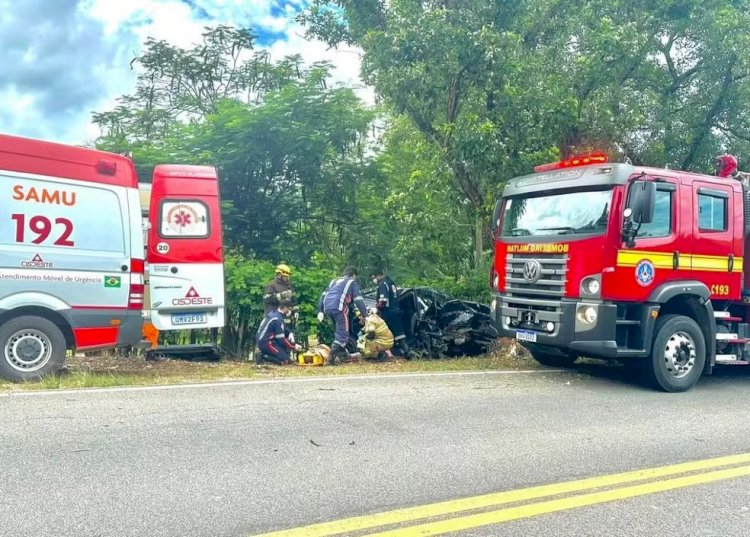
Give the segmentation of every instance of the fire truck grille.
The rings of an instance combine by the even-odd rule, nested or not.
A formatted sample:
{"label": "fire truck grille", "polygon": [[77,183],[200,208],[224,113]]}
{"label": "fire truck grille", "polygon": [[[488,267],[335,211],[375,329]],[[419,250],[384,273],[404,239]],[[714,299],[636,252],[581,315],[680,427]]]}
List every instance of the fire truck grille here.
{"label": "fire truck grille", "polygon": [[544,255],[534,254],[514,254],[508,256],[506,272],[506,294],[502,299],[505,307],[543,312],[560,312],[560,300],[564,296],[567,271],[567,255],[563,254]]}

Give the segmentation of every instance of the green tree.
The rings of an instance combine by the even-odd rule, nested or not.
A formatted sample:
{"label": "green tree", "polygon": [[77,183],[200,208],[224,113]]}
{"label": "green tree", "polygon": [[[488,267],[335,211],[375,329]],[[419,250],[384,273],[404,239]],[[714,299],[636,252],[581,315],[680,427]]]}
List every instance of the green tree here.
{"label": "green tree", "polygon": [[747,0],[669,0],[651,1],[495,0],[391,0],[315,0],[301,19],[310,33],[334,46],[346,42],[363,48],[363,75],[396,114],[407,116],[417,130],[435,147],[451,174],[454,190],[468,205],[475,220],[474,259],[479,266],[484,239],[488,239],[487,215],[497,192],[508,177],[529,171],[534,164],[594,148],[603,149],[634,161],[692,169],[709,169],[712,158],[719,150],[747,151],[748,131],[741,126],[748,110],[748,9]]}

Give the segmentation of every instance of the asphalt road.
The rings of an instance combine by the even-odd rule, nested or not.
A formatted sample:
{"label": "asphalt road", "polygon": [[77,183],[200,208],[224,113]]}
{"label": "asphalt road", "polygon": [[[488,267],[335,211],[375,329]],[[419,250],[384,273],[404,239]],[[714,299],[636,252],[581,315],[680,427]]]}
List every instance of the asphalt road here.
{"label": "asphalt road", "polygon": [[[748,536],[750,530],[750,454],[750,369],[721,373],[684,394],[659,394],[624,380],[620,371],[595,368],[586,373],[472,374],[309,379],[187,387],[30,393],[0,397],[0,536],[19,536],[247,536],[357,516],[366,527],[380,520],[371,514],[385,512],[394,525],[370,527],[364,534],[419,535],[414,524],[436,522],[429,531],[443,531],[447,520],[460,536]],[[725,470],[707,462],[704,474],[685,474],[670,470],[644,487],[639,481],[616,482],[612,474],[725,456],[745,456]],[[452,501],[464,497],[472,509],[489,494],[559,483],[554,497],[547,494],[518,503],[518,492],[510,493],[511,504],[491,500],[481,510],[467,511]],[[449,502],[437,507],[442,519],[400,520],[391,511],[407,507],[427,508],[436,502]],[[605,475],[609,488],[589,490],[569,482]],[[331,535],[320,529],[307,528],[290,535]],[[674,489],[645,494],[649,486],[661,487],[677,483]],[[690,485],[691,475],[708,481]],[[615,497],[602,502],[598,490]],[[485,522],[471,528],[466,520]]]}

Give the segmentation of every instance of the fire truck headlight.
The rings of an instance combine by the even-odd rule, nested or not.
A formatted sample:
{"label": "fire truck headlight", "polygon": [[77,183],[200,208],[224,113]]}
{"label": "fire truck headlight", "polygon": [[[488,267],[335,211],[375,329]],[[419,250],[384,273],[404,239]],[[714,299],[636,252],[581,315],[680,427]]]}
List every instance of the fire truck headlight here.
{"label": "fire truck headlight", "polygon": [[552,322],[547,322],[546,324],[546,328],[548,332],[554,332],[555,326],[556,325]]}
{"label": "fire truck headlight", "polygon": [[495,313],[497,307],[497,303],[496,299],[493,299],[490,304],[490,309],[492,313]]}
{"label": "fire truck headlight", "polygon": [[597,309],[593,306],[588,306],[584,305],[579,307],[577,313],[578,317],[580,321],[586,324],[592,324],[596,323],[598,316]]}
{"label": "fire truck headlight", "polygon": [[581,284],[581,295],[584,296],[594,297],[598,298],[601,290],[600,275],[591,275],[593,276],[588,276],[582,279]]}
{"label": "fire truck headlight", "polygon": [[586,291],[590,294],[595,295],[599,293],[601,287],[598,280],[590,277],[583,280],[583,285]]}

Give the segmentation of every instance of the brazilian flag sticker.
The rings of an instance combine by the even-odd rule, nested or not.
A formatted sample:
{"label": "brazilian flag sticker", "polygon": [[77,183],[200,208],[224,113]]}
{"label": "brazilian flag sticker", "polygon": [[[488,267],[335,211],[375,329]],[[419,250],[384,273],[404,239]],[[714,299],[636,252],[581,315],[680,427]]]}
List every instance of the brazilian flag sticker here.
{"label": "brazilian flag sticker", "polygon": [[104,281],[104,288],[121,288],[121,277],[117,276],[105,276]]}

